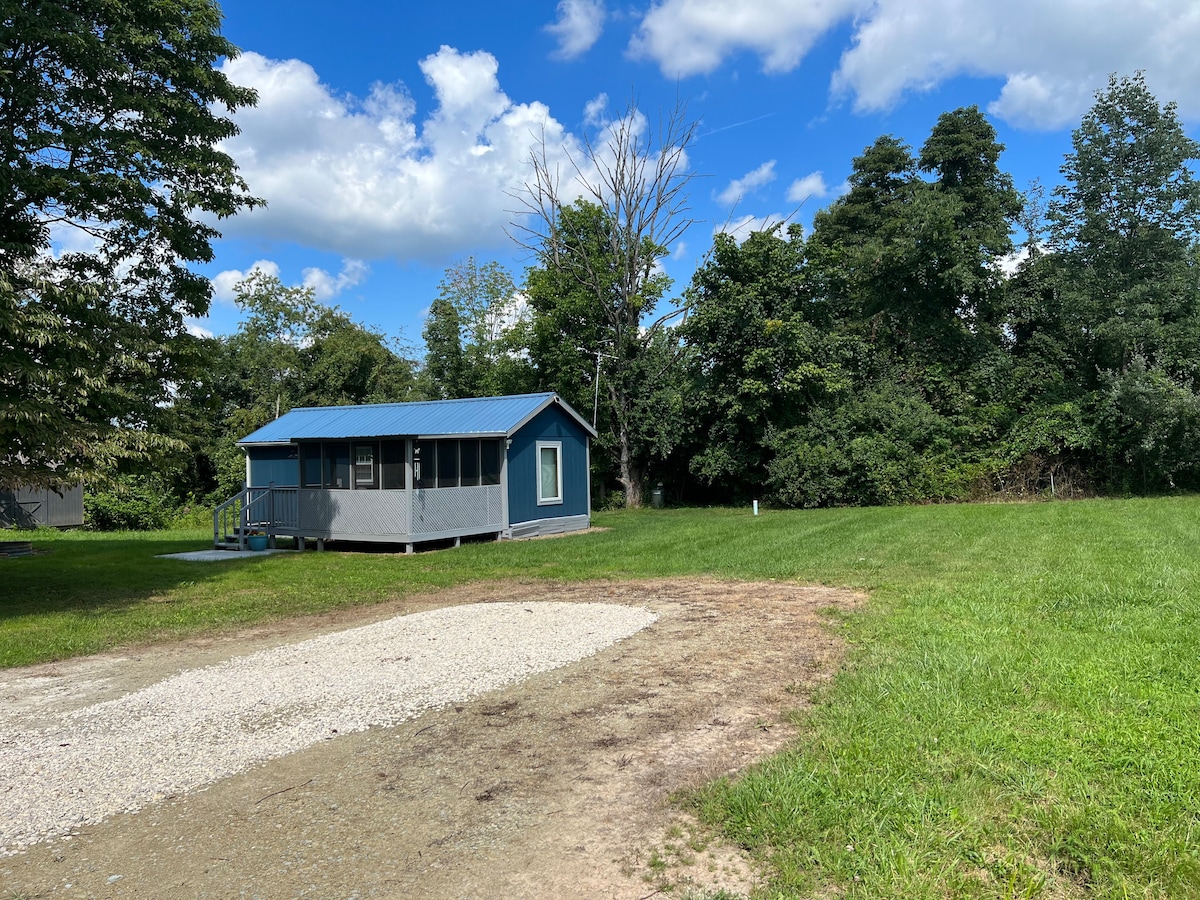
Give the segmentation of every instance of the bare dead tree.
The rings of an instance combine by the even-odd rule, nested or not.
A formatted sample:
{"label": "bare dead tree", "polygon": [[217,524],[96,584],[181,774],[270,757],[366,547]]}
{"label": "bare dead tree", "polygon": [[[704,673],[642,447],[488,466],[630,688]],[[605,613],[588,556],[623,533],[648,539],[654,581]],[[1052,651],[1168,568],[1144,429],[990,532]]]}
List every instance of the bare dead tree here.
{"label": "bare dead tree", "polygon": [[[513,195],[520,205],[512,225],[514,240],[593,298],[608,335],[610,365],[619,366],[643,352],[667,324],[687,314],[683,305],[660,311],[654,322],[642,322],[660,296],[663,277],[658,263],[696,220],[691,215],[688,187],[696,175],[688,166],[687,149],[696,137],[698,123],[688,119],[682,102],[660,117],[657,128],[651,127],[632,100],[621,116],[607,126],[599,140],[585,140],[581,148],[549,145],[543,130],[530,153],[531,180]],[[635,463],[632,442],[633,399],[623,378],[611,377],[605,380],[614,412],[619,463],[618,468],[628,507],[641,506],[643,475]],[[586,218],[569,214],[578,199],[598,209],[603,227],[599,249]],[[601,354],[597,348],[597,370],[599,374]]]}

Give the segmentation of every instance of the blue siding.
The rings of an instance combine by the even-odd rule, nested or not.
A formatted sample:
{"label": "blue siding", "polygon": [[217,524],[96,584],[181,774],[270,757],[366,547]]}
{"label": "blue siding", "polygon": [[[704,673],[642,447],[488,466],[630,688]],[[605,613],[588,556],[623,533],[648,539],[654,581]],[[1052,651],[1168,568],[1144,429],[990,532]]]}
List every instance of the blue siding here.
{"label": "blue siding", "polygon": [[[556,404],[548,407],[513,435],[508,453],[509,524],[547,518],[586,515],[588,511],[589,477],[587,462],[587,434],[577,423]],[[563,442],[563,504],[539,505],[537,501],[537,471],[536,442],[545,440]]]}
{"label": "blue siding", "polygon": [[299,468],[296,445],[289,446],[252,446],[246,448],[250,461],[250,487],[268,487],[272,482],[278,487],[299,487]]}

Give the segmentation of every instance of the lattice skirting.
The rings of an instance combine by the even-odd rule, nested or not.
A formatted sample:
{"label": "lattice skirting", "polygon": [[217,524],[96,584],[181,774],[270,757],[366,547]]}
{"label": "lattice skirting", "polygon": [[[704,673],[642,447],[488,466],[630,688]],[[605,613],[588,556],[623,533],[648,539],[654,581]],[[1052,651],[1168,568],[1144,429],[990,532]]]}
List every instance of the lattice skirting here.
{"label": "lattice skirting", "polygon": [[534,537],[586,529],[590,524],[590,517],[586,515],[542,519],[512,524],[509,536],[515,539]]}
{"label": "lattice skirting", "polygon": [[499,485],[488,486],[426,489],[414,491],[413,500],[411,534],[416,535],[494,528],[498,530],[503,527],[502,493]]}

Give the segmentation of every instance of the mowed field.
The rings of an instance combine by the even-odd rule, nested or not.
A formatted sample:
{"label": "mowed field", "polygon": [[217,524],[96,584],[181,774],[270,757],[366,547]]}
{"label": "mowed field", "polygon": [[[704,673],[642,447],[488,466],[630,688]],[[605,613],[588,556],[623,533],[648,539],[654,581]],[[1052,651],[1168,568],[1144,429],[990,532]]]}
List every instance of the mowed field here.
{"label": "mowed field", "polygon": [[204,547],[204,532],[109,535],[37,533],[34,557],[0,561],[0,666],[15,666],[372,603],[480,580],[562,581],[693,576],[822,584],[866,591],[871,602],[843,618],[839,631],[852,642],[842,670],[801,718],[801,739],[744,776],[681,798],[734,842],[751,850],[772,879],[766,895],[1143,897],[1200,895],[1200,498],[1119,501],[803,511],[681,510],[622,512],[595,516],[602,531],[550,540],[476,545],[408,557],[386,553],[283,554],[208,565],[156,559],[155,554]]}

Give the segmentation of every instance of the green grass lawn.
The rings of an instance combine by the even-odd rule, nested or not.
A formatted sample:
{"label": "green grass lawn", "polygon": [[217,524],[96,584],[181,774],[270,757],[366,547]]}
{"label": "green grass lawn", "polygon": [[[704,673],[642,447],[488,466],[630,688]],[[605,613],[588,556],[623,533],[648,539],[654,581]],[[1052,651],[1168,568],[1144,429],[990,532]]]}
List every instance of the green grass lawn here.
{"label": "green grass lawn", "polygon": [[34,545],[48,554],[0,562],[0,665],[9,666],[382,599],[471,580],[511,577],[565,579],[713,574],[724,577],[789,579],[867,589],[873,601],[846,623],[852,647],[844,670],[802,720],[803,740],[734,783],[716,783],[691,800],[702,815],[759,856],[775,876],[767,897],[815,893],[870,897],[1027,896],[1200,897],[1200,498],[778,512],[752,518],[746,510],[643,511],[596,516],[609,531],[554,540],[480,545],[413,556],[329,553],[262,557],[208,565],[154,559],[153,554],[205,546],[202,532],[111,535],[38,533]]}

